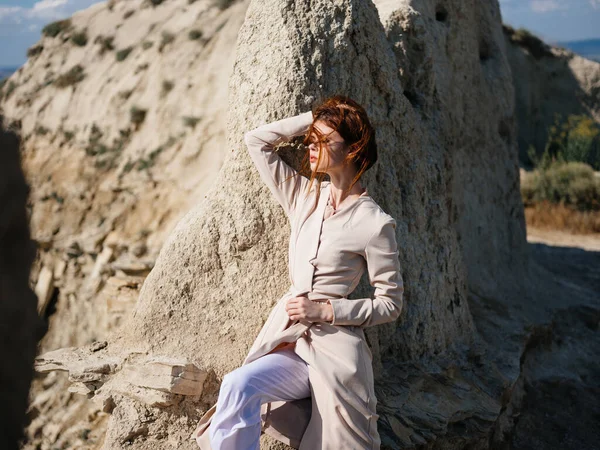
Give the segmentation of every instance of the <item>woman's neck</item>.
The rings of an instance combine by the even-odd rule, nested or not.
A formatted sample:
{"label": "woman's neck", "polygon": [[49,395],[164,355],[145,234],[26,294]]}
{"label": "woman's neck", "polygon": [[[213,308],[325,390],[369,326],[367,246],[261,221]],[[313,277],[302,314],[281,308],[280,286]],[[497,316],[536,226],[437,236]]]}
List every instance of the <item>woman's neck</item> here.
{"label": "woman's neck", "polygon": [[344,200],[349,197],[359,197],[366,189],[361,185],[360,180],[356,182],[349,192],[344,192],[352,182],[353,179],[356,174],[345,173],[343,174],[328,174],[331,181],[329,194],[331,199],[332,205],[334,209],[338,209]]}

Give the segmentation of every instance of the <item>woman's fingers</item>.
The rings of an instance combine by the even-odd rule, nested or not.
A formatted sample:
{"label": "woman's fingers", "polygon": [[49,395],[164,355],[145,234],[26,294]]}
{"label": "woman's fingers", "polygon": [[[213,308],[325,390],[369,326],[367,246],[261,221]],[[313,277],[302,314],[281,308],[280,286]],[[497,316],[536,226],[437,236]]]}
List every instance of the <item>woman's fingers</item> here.
{"label": "woman's fingers", "polygon": [[289,299],[286,303],[286,307],[285,305],[286,310],[289,310],[289,308],[294,308],[302,307],[304,304],[304,299],[309,300],[305,297],[296,297]]}
{"label": "woman's fingers", "polygon": [[294,308],[292,308],[286,311],[289,317],[293,320],[295,320],[295,318],[304,318],[304,311],[300,310],[302,309]]}
{"label": "woman's fingers", "polygon": [[302,297],[295,297],[288,300],[285,307],[289,318],[292,320],[305,319],[307,310],[305,302],[308,301],[308,298],[300,296]]}
{"label": "woman's fingers", "polygon": [[312,301],[305,297],[297,297],[289,300],[286,304],[285,308],[289,318],[293,320],[303,319],[313,321],[321,320],[322,314],[321,305]]}

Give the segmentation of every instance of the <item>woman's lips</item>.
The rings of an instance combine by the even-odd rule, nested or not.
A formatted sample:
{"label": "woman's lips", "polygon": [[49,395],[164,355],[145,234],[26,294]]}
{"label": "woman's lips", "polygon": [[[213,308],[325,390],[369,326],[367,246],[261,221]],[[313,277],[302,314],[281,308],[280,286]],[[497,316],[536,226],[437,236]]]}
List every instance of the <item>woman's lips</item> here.
{"label": "woman's lips", "polygon": [[310,160],[310,162],[313,162],[317,160],[317,157],[312,157],[311,155]]}

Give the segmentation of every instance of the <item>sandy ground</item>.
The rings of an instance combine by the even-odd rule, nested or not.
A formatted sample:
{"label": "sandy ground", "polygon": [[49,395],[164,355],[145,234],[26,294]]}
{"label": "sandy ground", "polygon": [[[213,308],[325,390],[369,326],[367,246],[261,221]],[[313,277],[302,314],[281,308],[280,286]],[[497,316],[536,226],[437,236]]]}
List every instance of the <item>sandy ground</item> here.
{"label": "sandy ground", "polygon": [[554,230],[550,230],[534,228],[527,225],[527,239],[529,243],[540,243],[553,246],[572,247],[577,247],[585,250],[594,251],[600,251],[600,233],[592,234],[575,234]]}

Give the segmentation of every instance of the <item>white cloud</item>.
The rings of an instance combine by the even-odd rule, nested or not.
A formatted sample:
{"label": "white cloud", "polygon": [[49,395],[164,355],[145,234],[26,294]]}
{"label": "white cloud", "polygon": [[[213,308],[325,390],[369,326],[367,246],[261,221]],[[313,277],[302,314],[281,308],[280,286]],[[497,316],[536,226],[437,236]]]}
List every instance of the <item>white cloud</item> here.
{"label": "white cloud", "polygon": [[15,15],[22,11],[24,9],[22,8],[17,6],[13,6],[5,7],[0,6],[0,21],[6,17],[10,17]]}
{"label": "white cloud", "polygon": [[50,21],[68,17],[77,11],[84,9],[98,2],[98,0],[40,0],[34,4],[31,8],[26,8],[19,6],[10,6],[0,7],[0,26],[7,25],[23,24],[23,29],[31,29],[32,24],[38,27]]}
{"label": "white cloud", "polygon": [[572,8],[591,8],[596,9],[600,8],[600,0],[572,0],[568,1],[562,0],[499,0],[500,7],[504,11],[509,11],[513,13],[521,11],[523,12],[546,13],[556,11],[563,11]]}
{"label": "white cloud", "polygon": [[32,17],[38,17],[42,18],[48,16],[52,16],[61,13],[64,8],[63,7],[68,4],[68,0],[43,0],[34,4],[34,6],[27,13]]}
{"label": "white cloud", "polygon": [[530,6],[533,11],[539,13],[544,13],[560,9],[564,9],[566,7],[555,0],[532,0]]}

